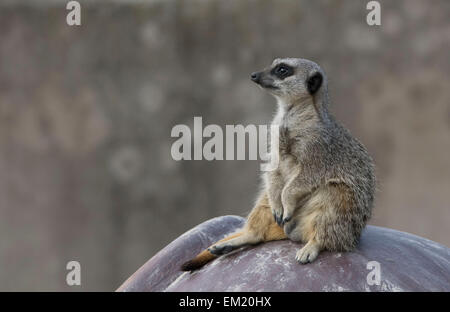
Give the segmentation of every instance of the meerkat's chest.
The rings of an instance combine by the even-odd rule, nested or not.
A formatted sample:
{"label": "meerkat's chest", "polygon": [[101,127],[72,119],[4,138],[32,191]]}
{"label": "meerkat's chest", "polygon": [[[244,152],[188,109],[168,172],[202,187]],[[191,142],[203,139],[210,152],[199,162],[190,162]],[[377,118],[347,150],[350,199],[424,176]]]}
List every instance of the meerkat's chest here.
{"label": "meerkat's chest", "polygon": [[280,157],[279,167],[278,168],[279,172],[283,178],[284,181],[288,181],[290,179],[291,175],[296,174],[298,170],[298,164],[294,156],[288,155],[284,155],[286,156]]}
{"label": "meerkat's chest", "polygon": [[278,146],[279,164],[278,168],[281,175],[286,182],[290,179],[292,175],[296,175],[301,169],[304,160],[302,156],[305,145],[303,129],[295,124],[293,125],[289,123],[283,122],[279,124],[279,142]]}

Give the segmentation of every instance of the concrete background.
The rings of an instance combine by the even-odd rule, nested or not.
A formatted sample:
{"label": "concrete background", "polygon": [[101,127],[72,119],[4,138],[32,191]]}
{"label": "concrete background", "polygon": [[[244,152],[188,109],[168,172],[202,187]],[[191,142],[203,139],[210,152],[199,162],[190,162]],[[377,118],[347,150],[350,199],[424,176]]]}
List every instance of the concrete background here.
{"label": "concrete background", "polygon": [[[382,1],[382,25],[371,27],[366,24],[366,1],[240,1],[236,0],[98,1],[82,1],[82,27],[69,27],[66,23],[66,1],[4,1],[0,2],[0,290],[114,290],[145,261],[180,234],[209,218],[229,214],[245,215],[251,208],[259,183],[259,161],[174,161],[171,157],[171,129],[176,123],[192,125],[194,116],[203,116],[203,124],[263,124],[269,122],[275,107],[273,99],[250,82],[248,74],[267,65],[276,57],[293,56],[316,60],[328,72],[333,112],[366,146],[375,159],[379,183],[375,210],[371,223],[417,234],[450,246],[450,213],[448,196],[450,189],[450,60],[450,1],[418,0]],[[80,261],[82,271],[82,287],[66,286],[66,263],[71,260]]]}

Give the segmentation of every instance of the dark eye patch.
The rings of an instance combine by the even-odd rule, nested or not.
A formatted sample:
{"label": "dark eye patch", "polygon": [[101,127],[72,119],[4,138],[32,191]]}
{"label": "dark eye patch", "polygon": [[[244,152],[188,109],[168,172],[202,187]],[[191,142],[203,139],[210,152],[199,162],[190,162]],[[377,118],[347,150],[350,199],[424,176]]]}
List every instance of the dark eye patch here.
{"label": "dark eye patch", "polygon": [[282,63],[280,63],[273,68],[270,73],[274,76],[282,80],[294,74],[294,69],[290,66],[286,64]]}

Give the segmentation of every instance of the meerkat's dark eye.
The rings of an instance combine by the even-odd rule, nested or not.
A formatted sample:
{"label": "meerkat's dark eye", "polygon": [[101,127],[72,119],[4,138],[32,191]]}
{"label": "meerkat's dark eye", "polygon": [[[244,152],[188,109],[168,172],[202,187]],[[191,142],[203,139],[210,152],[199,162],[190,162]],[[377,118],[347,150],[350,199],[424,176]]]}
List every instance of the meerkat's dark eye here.
{"label": "meerkat's dark eye", "polygon": [[272,69],[271,74],[282,80],[283,79],[292,75],[293,75],[293,68],[285,64],[278,64],[277,66]]}
{"label": "meerkat's dark eye", "polygon": [[277,70],[277,74],[281,74],[282,75],[286,74],[288,70],[284,66],[280,66]]}

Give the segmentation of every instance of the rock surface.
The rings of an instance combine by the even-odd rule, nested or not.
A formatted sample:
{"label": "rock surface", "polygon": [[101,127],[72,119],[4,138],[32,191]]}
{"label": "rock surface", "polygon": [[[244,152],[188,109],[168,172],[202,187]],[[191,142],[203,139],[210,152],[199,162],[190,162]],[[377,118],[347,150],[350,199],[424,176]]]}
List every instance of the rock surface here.
{"label": "rock surface", "polygon": [[[367,226],[362,235],[360,243],[355,251],[347,253],[335,253],[324,251],[312,264],[300,265],[295,260],[296,252],[302,245],[287,240],[267,243],[237,251],[219,258],[193,273],[179,271],[179,266],[212,243],[241,227],[244,222],[243,218],[235,216],[225,216],[212,219],[201,224],[176,239],[147,262],[120,287],[117,291],[450,291],[450,249],[434,242],[411,234],[374,226]],[[380,285],[369,285],[368,275],[375,270],[367,263],[377,261],[380,268]]]}

